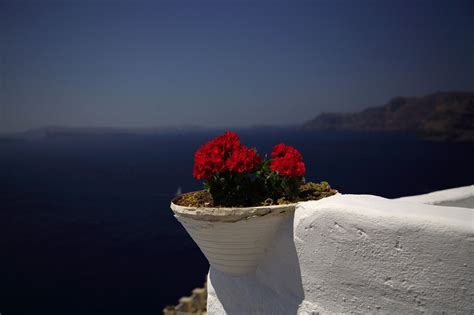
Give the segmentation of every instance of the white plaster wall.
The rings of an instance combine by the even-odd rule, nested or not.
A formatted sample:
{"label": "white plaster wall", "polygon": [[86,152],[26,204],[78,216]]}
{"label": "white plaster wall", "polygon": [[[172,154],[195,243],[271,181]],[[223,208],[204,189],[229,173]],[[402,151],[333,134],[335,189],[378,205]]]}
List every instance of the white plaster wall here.
{"label": "white plaster wall", "polygon": [[304,296],[303,288],[301,282],[301,273],[299,266],[298,258],[293,238],[293,212],[281,224],[274,240],[266,251],[256,273],[243,276],[233,276],[222,273],[211,266],[208,276],[208,314],[295,314]]}
{"label": "white plaster wall", "polygon": [[474,271],[473,267],[474,213],[471,209],[438,207],[391,200],[373,196],[353,195],[344,195],[315,202],[304,203],[298,207],[295,217],[295,242],[298,253],[305,296],[304,310],[345,313],[354,312],[414,313],[431,312],[465,313],[473,309]]}
{"label": "white plaster wall", "polygon": [[255,274],[235,277],[210,269],[208,287],[208,314],[260,314],[363,313],[474,313],[474,209],[434,206],[399,200],[391,200],[369,195],[337,195],[318,201],[300,203],[297,207],[294,217],[290,216],[281,226],[277,236],[265,255]]}
{"label": "white plaster wall", "polygon": [[396,199],[398,200],[428,204],[470,208],[474,208],[474,185],[467,186],[443,190],[433,192],[426,194],[404,197]]}

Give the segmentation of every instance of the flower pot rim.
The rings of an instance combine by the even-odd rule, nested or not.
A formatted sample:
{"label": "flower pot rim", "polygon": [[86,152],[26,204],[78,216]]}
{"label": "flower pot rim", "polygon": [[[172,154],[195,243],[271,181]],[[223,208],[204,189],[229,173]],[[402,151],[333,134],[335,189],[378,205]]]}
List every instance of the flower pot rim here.
{"label": "flower pot rim", "polygon": [[268,215],[283,215],[295,210],[296,203],[277,205],[261,206],[239,207],[196,207],[182,206],[175,203],[175,200],[182,196],[193,192],[187,192],[179,195],[172,199],[170,206],[175,215],[192,218],[196,220],[209,221],[234,222],[242,220],[245,220],[256,217],[260,217]]}

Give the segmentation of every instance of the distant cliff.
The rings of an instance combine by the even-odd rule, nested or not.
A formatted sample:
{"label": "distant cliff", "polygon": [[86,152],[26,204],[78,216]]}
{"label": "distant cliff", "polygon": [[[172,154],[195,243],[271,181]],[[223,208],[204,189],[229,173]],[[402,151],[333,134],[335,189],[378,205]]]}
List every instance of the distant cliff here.
{"label": "distant cliff", "polygon": [[396,97],[383,106],[370,107],[360,112],[352,113],[322,113],[314,119],[304,124],[304,129],[327,130],[348,130],[371,131],[414,131],[424,138],[432,140],[474,141],[474,92],[438,92],[433,94],[421,97]]}

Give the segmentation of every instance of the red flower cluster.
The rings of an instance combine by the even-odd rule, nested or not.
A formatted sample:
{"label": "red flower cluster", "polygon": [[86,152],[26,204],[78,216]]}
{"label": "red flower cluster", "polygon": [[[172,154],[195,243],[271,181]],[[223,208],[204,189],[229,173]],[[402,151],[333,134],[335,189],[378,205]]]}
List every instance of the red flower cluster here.
{"label": "red flower cluster", "polygon": [[289,176],[303,177],[305,174],[305,166],[302,155],[294,148],[290,146],[283,144],[275,145],[272,151],[272,155],[273,159],[271,163],[271,167],[272,171],[276,171],[281,174]]}
{"label": "red flower cluster", "polygon": [[241,147],[234,151],[232,153],[229,158],[226,162],[226,166],[229,171],[234,171],[240,173],[253,170],[258,165],[262,162],[262,158],[258,155],[255,149],[250,149],[242,145]]}
{"label": "red flower cluster", "polygon": [[194,158],[195,162],[194,165],[193,176],[198,179],[211,179],[217,172],[232,171],[242,173],[254,169],[262,160],[260,156],[258,156],[255,149],[250,149],[240,143],[239,137],[236,133],[228,131],[222,135],[210,141],[199,148],[196,152]]}

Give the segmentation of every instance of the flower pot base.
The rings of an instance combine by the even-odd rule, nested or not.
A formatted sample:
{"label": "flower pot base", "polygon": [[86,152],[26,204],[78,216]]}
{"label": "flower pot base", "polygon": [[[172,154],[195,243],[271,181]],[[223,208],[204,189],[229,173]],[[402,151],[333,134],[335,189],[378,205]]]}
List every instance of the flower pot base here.
{"label": "flower pot base", "polygon": [[255,272],[261,258],[267,249],[280,224],[288,215],[294,211],[294,205],[271,206],[266,207],[232,208],[195,208],[183,207],[172,203],[171,205],[176,217],[197,244],[213,267],[222,272],[231,275],[241,275]]}

